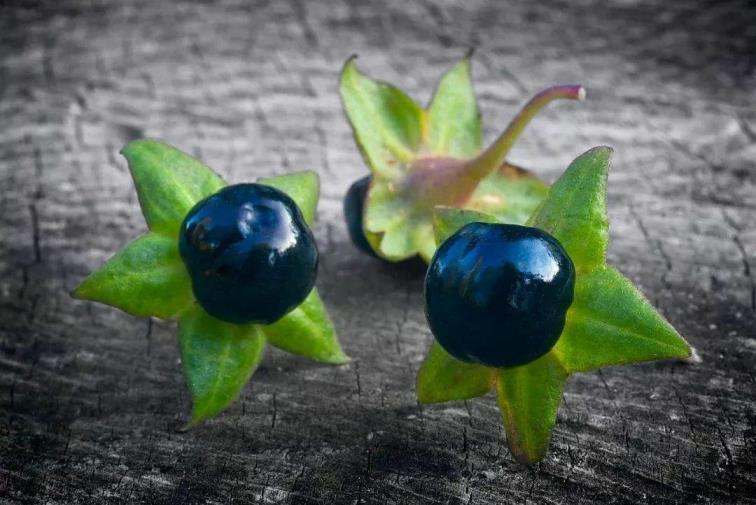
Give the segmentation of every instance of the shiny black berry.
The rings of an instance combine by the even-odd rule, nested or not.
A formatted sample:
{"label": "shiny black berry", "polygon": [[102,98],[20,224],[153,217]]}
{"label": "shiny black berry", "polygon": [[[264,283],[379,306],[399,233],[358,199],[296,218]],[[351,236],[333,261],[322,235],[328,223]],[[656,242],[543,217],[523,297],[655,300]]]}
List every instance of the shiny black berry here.
{"label": "shiny black berry", "polygon": [[441,245],[432,259],[425,280],[426,315],[432,332],[440,344],[453,356],[466,362],[475,362],[494,367],[512,367],[530,362],[548,352],[558,340],[564,326],[566,313],[573,299],[575,276],[573,263],[557,240],[542,230],[518,225],[471,223],[459,230]]}
{"label": "shiny black berry", "polygon": [[377,257],[367,240],[363,228],[363,212],[367,193],[372,177],[368,175],[354,182],[350,187],[344,199],[343,205],[343,209],[349,235],[352,242],[359,250],[372,256]]}
{"label": "shiny black berry", "polygon": [[307,297],[314,285],[318,263],[318,252],[314,238],[295,202],[280,190],[260,184],[240,184],[227,187],[194,205],[181,225],[179,240],[180,253],[190,275],[194,294],[198,302],[210,315],[225,321],[239,324],[248,323],[269,324],[279,319],[297,306]]}

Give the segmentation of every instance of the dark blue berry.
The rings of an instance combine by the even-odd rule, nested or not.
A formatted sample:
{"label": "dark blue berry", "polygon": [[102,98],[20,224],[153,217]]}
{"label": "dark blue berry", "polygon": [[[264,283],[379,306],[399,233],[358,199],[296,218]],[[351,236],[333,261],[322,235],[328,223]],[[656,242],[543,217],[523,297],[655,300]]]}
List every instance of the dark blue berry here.
{"label": "dark blue berry", "polygon": [[425,280],[426,315],[432,332],[440,344],[453,356],[463,361],[480,363],[492,367],[511,367],[528,363],[548,352],[558,340],[564,326],[566,313],[573,299],[575,276],[573,263],[557,240],[542,230],[518,225],[471,223],[459,230],[441,245],[432,259]]}
{"label": "dark blue berry", "polygon": [[368,175],[354,182],[350,187],[344,199],[343,205],[343,209],[349,235],[352,242],[359,250],[372,256],[378,257],[371,247],[366,238],[363,228],[363,214],[366,196],[372,177]]}
{"label": "dark blue berry", "polygon": [[314,285],[318,263],[318,252],[314,238],[295,202],[280,190],[260,184],[240,184],[226,187],[196,204],[190,211],[181,225],[178,249],[191,277],[194,295],[201,306],[211,315],[224,321],[240,324],[247,323],[269,324],[279,319],[297,306],[307,297]]}

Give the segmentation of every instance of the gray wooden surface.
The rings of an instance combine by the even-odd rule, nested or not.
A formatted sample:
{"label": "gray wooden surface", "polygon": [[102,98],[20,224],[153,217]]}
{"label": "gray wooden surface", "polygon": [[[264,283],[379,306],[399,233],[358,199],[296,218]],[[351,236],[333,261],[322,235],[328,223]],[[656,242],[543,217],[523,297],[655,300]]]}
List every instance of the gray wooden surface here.
{"label": "gray wooden surface", "polygon": [[[659,2],[581,0],[508,3],[478,0],[459,2],[249,1],[185,2],[75,0],[55,2],[3,2],[0,15],[0,503],[444,503],[746,503],[756,494],[756,379],[756,7],[746,0]],[[611,229],[610,261],[631,277],[701,354],[702,365],[662,363],[614,368],[574,377],[568,382],[548,458],[533,469],[516,465],[508,454],[494,398],[420,408],[412,391],[415,373],[431,339],[422,312],[422,265],[387,266],[359,254],[348,242],[339,203],[350,181],[365,173],[337,98],[337,77],[343,60],[354,52],[368,73],[398,83],[420,102],[427,101],[437,78],[471,46],[475,46],[474,72],[488,140],[501,130],[519,105],[543,85],[579,81],[589,89],[587,102],[555,104],[532,125],[509,158],[553,180],[577,154],[599,143],[617,148],[609,189]],[[319,171],[324,182],[316,233],[323,257],[318,282],[353,364],[329,368],[271,350],[238,403],[222,416],[187,434],[178,431],[190,406],[180,368],[173,324],[135,319],[108,307],[71,300],[66,292],[145,227],[119,149],[128,139],[158,137],[197,155],[233,183],[307,167]]]}

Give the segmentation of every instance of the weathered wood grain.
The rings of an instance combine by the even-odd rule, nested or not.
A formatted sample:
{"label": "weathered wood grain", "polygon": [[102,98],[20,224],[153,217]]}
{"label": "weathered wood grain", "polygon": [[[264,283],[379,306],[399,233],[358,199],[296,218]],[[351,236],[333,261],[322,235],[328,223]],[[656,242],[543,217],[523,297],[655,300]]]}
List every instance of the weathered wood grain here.
{"label": "weathered wood grain", "polygon": [[[661,2],[657,1],[430,2],[332,2],[223,0],[204,2],[70,0],[58,2],[3,2],[0,14],[0,503],[475,503],[746,503],[756,495],[756,226],[756,8],[746,0]],[[335,84],[342,61],[353,52],[372,75],[399,83],[421,102],[428,99],[438,76],[471,46],[475,46],[474,72],[489,140],[502,128],[517,106],[542,85],[579,81],[588,88],[588,102],[553,105],[526,133],[510,158],[552,180],[579,153],[599,143],[615,146],[616,156],[610,180],[611,262],[639,283],[646,294],[699,350],[702,364],[660,363],[609,369],[572,378],[567,386],[548,458],[534,469],[517,466],[508,454],[493,397],[421,409],[413,393],[414,375],[430,341],[422,310],[422,265],[386,266],[360,254],[349,244],[340,214],[340,197],[364,169],[341,111]],[[319,170],[324,182],[316,232],[324,259],[318,282],[353,364],[327,368],[271,350],[242,399],[225,414],[188,434],[178,431],[189,408],[172,324],[137,320],[115,310],[69,299],[68,290],[145,227],[119,149],[129,138],[159,137],[199,156],[233,182],[305,167]]]}

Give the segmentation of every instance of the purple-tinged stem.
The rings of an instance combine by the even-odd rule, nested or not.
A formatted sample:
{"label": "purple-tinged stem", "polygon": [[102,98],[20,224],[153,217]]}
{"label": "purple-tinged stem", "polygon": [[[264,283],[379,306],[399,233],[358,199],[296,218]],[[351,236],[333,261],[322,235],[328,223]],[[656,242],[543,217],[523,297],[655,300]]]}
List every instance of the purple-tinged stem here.
{"label": "purple-tinged stem", "polygon": [[506,129],[496,140],[492,145],[475,158],[466,163],[464,176],[476,181],[480,181],[503,163],[506,156],[517,139],[535,115],[546,105],[554,100],[560,99],[583,100],[585,96],[585,89],[579,85],[561,85],[548,88],[535,95],[520,111],[510,123]]}

